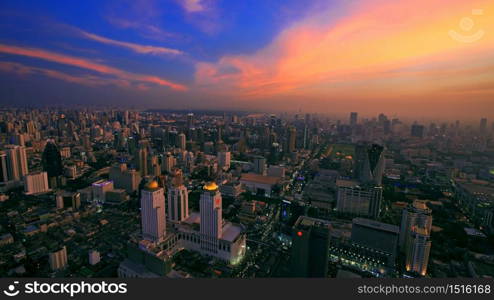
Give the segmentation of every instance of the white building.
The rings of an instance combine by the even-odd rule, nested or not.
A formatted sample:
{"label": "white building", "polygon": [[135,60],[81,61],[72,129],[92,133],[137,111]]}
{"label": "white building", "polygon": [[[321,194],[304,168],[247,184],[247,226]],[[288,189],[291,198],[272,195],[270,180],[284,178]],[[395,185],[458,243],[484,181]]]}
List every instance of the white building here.
{"label": "white building", "polygon": [[28,174],[28,169],[26,149],[22,146],[12,145],[5,146],[6,160],[6,165],[8,181],[20,181],[24,176]]}
{"label": "white building", "polygon": [[262,196],[270,197],[272,192],[273,187],[280,182],[280,178],[267,176],[251,173],[247,173],[241,175],[240,183],[249,191],[254,194],[264,195]]}
{"label": "white building", "polygon": [[48,184],[48,181],[47,172],[35,172],[37,173],[32,173],[25,176],[24,181],[24,186],[25,194],[28,195],[38,194],[45,193],[50,191]]}
{"label": "white building", "polygon": [[432,222],[432,210],[428,208],[425,201],[415,200],[412,204],[407,207],[403,209],[400,233],[400,245],[401,249],[405,249],[408,242],[410,238],[412,231],[413,227],[419,227],[424,229],[427,234],[431,234]]}
{"label": "white building", "polygon": [[157,181],[151,181],[141,192],[141,209],[142,233],[144,238],[148,240],[158,242],[163,240],[166,233],[165,210],[165,202],[164,189],[159,187]]}

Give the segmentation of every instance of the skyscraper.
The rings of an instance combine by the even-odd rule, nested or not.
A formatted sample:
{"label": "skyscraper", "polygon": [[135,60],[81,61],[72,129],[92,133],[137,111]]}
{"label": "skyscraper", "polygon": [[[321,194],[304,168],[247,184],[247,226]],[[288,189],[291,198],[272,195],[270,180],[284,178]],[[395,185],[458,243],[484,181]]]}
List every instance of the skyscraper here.
{"label": "skyscraper", "polygon": [[480,121],[480,132],[483,133],[483,134],[487,132],[487,118],[482,118]]}
{"label": "skyscraper", "polygon": [[266,171],[266,160],[265,158],[261,156],[258,156],[254,158],[253,167],[254,172],[263,175],[265,175]]}
{"label": "skyscraper", "polygon": [[218,250],[218,245],[219,239],[222,235],[222,198],[217,185],[213,181],[204,186],[203,191],[200,197],[200,225],[201,249],[210,252],[216,253]]}
{"label": "skyscraper", "polygon": [[58,148],[53,140],[48,140],[43,153],[42,158],[43,170],[47,172],[49,178],[59,176],[63,174],[63,169],[62,160],[60,152]]}
{"label": "skyscraper", "polygon": [[222,151],[218,153],[218,166],[224,169],[229,169],[230,167],[231,153],[227,151]]}
{"label": "skyscraper", "polygon": [[23,177],[28,174],[28,169],[26,149],[22,146],[12,145],[8,145],[5,147],[6,159],[8,181],[17,181],[22,180]]}
{"label": "skyscraper", "polygon": [[178,145],[177,145],[180,150],[186,150],[186,138],[185,134],[181,133],[179,134],[178,135]]}
{"label": "skyscraper", "polygon": [[151,181],[141,192],[141,218],[143,238],[148,240],[157,242],[163,240],[166,233],[165,210],[165,202],[164,189],[158,186],[157,181]]}
{"label": "skyscraper", "polygon": [[138,151],[138,165],[139,171],[142,176],[146,176],[148,175],[148,171],[147,150],[145,147],[140,147]]}
{"label": "skyscraper", "polygon": [[411,135],[412,137],[423,138],[424,136],[424,126],[416,123],[414,123],[411,128]]}
{"label": "skyscraper", "polygon": [[292,126],[289,128],[288,141],[288,152],[290,153],[295,151],[296,149],[296,128]]}
{"label": "skyscraper", "polygon": [[363,216],[371,218],[376,218],[379,216],[382,197],[382,187],[373,185],[363,185],[356,181],[342,180],[337,180],[336,184],[337,188],[337,211],[340,213],[355,216]]}
{"label": "skyscraper", "polygon": [[432,210],[426,206],[425,201],[416,200],[407,207],[403,209],[402,216],[400,232],[400,239],[399,243],[402,250],[406,248],[412,232],[414,228],[423,228],[426,234],[430,234],[432,226]]}
{"label": "skyscraper", "polygon": [[417,273],[423,276],[425,276],[427,272],[427,268],[428,264],[431,245],[430,237],[424,228],[414,227],[410,235],[410,240],[407,246],[406,251],[406,271]]}
{"label": "skyscraper", "polygon": [[373,144],[363,143],[356,145],[355,149],[354,166],[354,178],[358,180],[362,183],[369,183],[377,185],[381,185],[382,181],[382,177],[384,172],[384,149],[381,145]]}
{"label": "skyscraper", "polygon": [[184,220],[189,217],[188,200],[188,191],[183,182],[182,172],[177,168],[174,172],[172,182],[168,190],[167,200],[168,204],[168,212],[167,216],[170,221],[180,222]]}
{"label": "skyscraper", "polygon": [[0,151],[0,182],[5,182],[9,181],[8,172],[7,156],[5,152],[6,151]]}
{"label": "skyscraper", "polygon": [[330,226],[327,221],[301,216],[296,222],[292,230],[292,253],[290,265],[291,265],[291,275],[294,277],[326,277],[328,272],[328,262],[330,238]]}
{"label": "skyscraper", "polygon": [[51,270],[55,271],[63,269],[67,266],[68,259],[67,256],[67,251],[65,246],[58,250],[50,253],[49,256],[49,263]]}

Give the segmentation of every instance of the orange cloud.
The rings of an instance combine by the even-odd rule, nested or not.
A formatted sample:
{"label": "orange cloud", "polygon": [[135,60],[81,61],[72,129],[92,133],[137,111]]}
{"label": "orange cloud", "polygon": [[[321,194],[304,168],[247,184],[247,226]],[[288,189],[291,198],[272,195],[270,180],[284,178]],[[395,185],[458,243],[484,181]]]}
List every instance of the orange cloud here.
{"label": "orange cloud", "polygon": [[103,74],[115,76],[116,78],[133,82],[150,83],[169,87],[175,90],[182,91],[187,90],[187,87],[156,76],[132,73],[116,68],[85,59],[52,52],[40,49],[32,48],[24,48],[0,44],[0,52],[15,55],[25,56],[49,61],[57,63],[76,67],[97,72]]}
{"label": "orange cloud", "polygon": [[120,41],[111,39],[104,37],[91,33],[83,31],[80,31],[83,36],[89,39],[105,44],[117,46],[129,49],[135,52],[143,54],[149,54],[158,55],[162,54],[171,55],[179,55],[184,53],[179,50],[170,48],[137,44],[133,43]]}
{"label": "orange cloud", "polygon": [[[252,55],[227,55],[215,63],[197,63],[195,76],[197,87],[204,89],[216,89],[222,94],[250,99],[289,96],[302,96],[306,99],[316,98],[323,99],[330,97],[373,98],[401,98],[405,96],[432,95],[449,87],[462,87],[466,90],[474,88],[477,79],[483,84],[494,83],[494,2],[486,0],[417,0],[413,1],[397,0],[369,0],[353,4],[349,2],[345,10],[348,14],[337,19],[331,18],[329,12],[316,14],[286,29],[265,48]],[[474,36],[479,30],[485,33],[473,42],[468,41],[468,36]],[[482,9],[482,14],[478,14],[474,9]],[[459,36],[450,35],[455,30]],[[487,68],[477,68],[482,64]],[[236,70],[227,73],[223,70]]]}

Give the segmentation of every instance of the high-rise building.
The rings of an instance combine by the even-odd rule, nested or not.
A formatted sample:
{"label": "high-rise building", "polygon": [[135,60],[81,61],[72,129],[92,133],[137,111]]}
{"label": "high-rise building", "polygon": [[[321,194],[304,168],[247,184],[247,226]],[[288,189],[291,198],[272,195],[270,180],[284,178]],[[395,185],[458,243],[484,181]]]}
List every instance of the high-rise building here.
{"label": "high-rise building", "polygon": [[218,186],[213,181],[204,186],[203,191],[200,197],[200,223],[201,249],[207,252],[211,252],[216,253],[218,250],[218,246],[219,240],[222,236],[223,221],[222,218],[222,198]]}
{"label": "high-rise building", "polygon": [[267,174],[266,173],[266,158],[265,158],[261,156],[256,156],[258,157],[254,157],[253,165],[253,169],[255,173],[263,175]]}
{"label": "high-rise building", "polygon": [[431,246],[430,235],[426,232],[425,228],[414,227],[410,235],[410,240],[407,246],[406,251],[406,270],[409,272],[417,273],[422,276],[426,276],[429,257]]}
{"label": "high-rise building", "polygon": [[106,192],[110,191],[114,189],[113,181],[104,180],[100,180],[95,182],[92,184],[92,197],[93,195],[92,201],[95,202],[104,203],[106,200]]}
{"label": "high-rise building", "polygon": [[0,182],[5,182],[9,181],[9,176],[7,158],[7,154],[4,152],[6,151],[0,151]]}
{"label": "high-rise building", "polygon": [[328,264],[330,237],[330,226],[328,222],[323,220],[300,216],[296,222],[292,230],[292,253],[290,265],[291,265],[291,275],[294,277],[326,277],[328,272]]}
{"label": "high-rise building", "polygon": [[175,165],[175,158],[169,151],[163,158],[163,164],[162,162],[163,170],[163,171],[167,173],[171,173]]}
{"label": "high-rise building", "polygon": [[52,271],[57,271],[65,268],[66,267],[68,262],[67,253],[66,247],[65,246],[60,249],[49,254],[49,264]]}
{"label": "high-rise building", "polygon": [[292,125],[289,129],[288,138],[288,152],[291,153],[295,151],[296,151],[296,135],[297,135],[295,126],[294,128]]}
{"label": "high-rise building", "polygon": [[133,169],[128,169],[126,163],[121,163],[123,164],[118,164],[111,167],[109,173],[109,179],[114,182],[114,187],[118,189],[125,189],[127,193],[131,193],[135,192],[138,188],[139,184],[141,180],[141,177],[139,172]]}
{"label": "high-rise building", "polygon": [[189,128],[189,129],[194,127],[194,115],[193,113],[189,113],[188,115],[187,113],[187,128]]}
{"label": "high-rise building", "polygon": [[186,138],[185,134],[181,133],[179,134],[178,135],[178,141],[177,145],[180,150],[186,150]]}
{"label": "high-rise building", "polygon": [[352,221],[351,242],[363,247],[373,249],[385,253],[389,256],[388,265],[394,266],[398,250],[399,227],[394,225],[384,223],[373,220],[361,218],[354,218]]}
{"label": "high-rise building", "polygon": [[218,163],[219,167],[220,167],[227,170],[228,169],[230,168],[231,154],[231,153],[227,151],[223,151],[218,153]]}
{"label": "high-rise building", "polygon": [[165,202],[164,189],[158,186],[157,181],[151,181],[141,192],[141,217],[143,238],[151,241],[158,242],[163,240],[166,233],[165,210]]}
{"label": "high-rise building", "polygon": [[167,216],[169,220],[177,222],[181,222],[189,217],[188,200],[188,192],[187,188],[183,184],[182,172],[178,169],[174,171],[172,182],[168,190],[167,200],[168,204],[168,212]]}
{"label": "high-rise building", "polygon": [[351,112],[350,114],[350,118],[349,123],[351,127],[352,125],[352,127],[356,125],[357,125],[358,119],[358,113],[356,112]]}
{"label": "high-rise building", "polygon": [[358,180],[362,183],[369,184],[381,185],[384,171],[384,149],[381,145],[373,144],[362,143],[355,146],[354,165],[354,178]]}
{"label": "high-rise building", "polygon": [[431,233],[432,223],[432,210],[428,208],[425,201],[416,200],[407,207],[403,209],[402,216],[400,232],[400,238],[399,243],[401,249],[406,249],[407,245],[414,227],[423,228],[426,233],[429,234]]}
{"label": "high-rise building", "polygon": [[340,213],[355,216],[362,216],[376,219],[379,216],[382,197],[382,187],[373,185],[363,185],[356,181],[342,180],[337,180],[336,184],[337,188],[337,211]]}
{"label": "high-rise building", "polygon": [[14,145],[5,145],[6,162],[7,172],[8,181],[20,181],[24,176],[28,174],[27,156],[25,147]]}
{"label": "high-rise building", "polygon": [[140,147],[138,151],[138,167],[139,171],[142,176],[147,176],[148,174],[148,167],[147,148],[143,147]]}
{"label": "high-rise building", "polygon": [[24,186],[25,194],[28,195],[36,194],[45,193],[49,191],[47,172],[35,172],[37,173],[32,173],[25,176],[24,179]]}
{"label": "high-rise building", "polygon": [[43,153],[42,158],[43,170],[46,171],[49,178],[60,176],[63,174],[63,167],[61,155],[59,150],[57,146],[53,140],[48,140]]}

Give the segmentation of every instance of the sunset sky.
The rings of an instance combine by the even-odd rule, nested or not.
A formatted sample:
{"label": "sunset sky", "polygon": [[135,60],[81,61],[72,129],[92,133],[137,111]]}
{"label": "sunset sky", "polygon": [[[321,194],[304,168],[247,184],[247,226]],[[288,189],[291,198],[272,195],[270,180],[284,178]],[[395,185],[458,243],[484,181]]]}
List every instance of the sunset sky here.
{"label": "sunset sky", "polygon": [[293,111],[331,113],[354,111],[370,114],[384,112],[391,115],[460,118],[494,117],[494,1],[490,0],[303,0],[223,0],[43,1],[1,0],[0,5],[0,104],[36,105],[87,104],[132,106],[137,108],[212,109],[254,109],[260,111]]}

